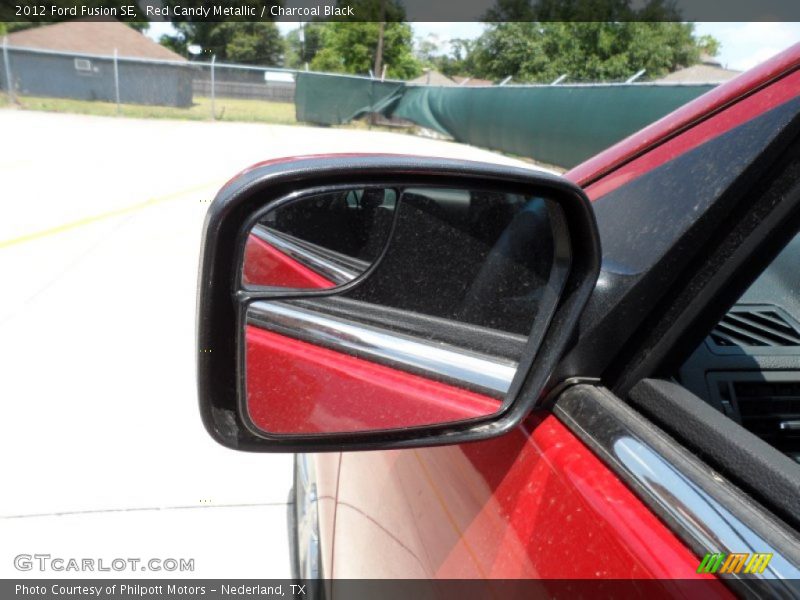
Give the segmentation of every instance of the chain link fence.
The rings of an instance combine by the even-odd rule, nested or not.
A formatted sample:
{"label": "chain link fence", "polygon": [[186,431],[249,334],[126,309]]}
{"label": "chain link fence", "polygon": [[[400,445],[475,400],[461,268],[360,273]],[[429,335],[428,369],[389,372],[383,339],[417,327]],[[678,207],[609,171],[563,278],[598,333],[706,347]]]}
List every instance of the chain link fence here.
{"label": "chain link fence", "polygon": [[199,109],[207,110],[208,119],[224,118],[226,113],[254,110],[253,105],[264,102],[294,104],[296,74],[294,70],[204,61],[158,60],[126,56],[72,53],[7,45],[4,40],[0,65],[0,90],[6,94],[10,102],[15,102],[21,97],[57,98],[115,103],[118,111],[125,104]]}
{"label": "chain link fence", "polygon": [[[0,87],[13,103],[23,96],[23,105],[46,98],[61,98],[108,103],[99,114],[121,113],[144,117],[156,116],[292,124],[299,121],[321,125],[337,125],[368,117],[370,126],[416,127],[469,144],[531,158],[552,165],[570,168],[712,88],[717,84],[639,83],[630,78],[627,83],[539,85],[504,85],[439,87],[363,77],[204,61],[158,60],[112,55],[79,54],[4,45],[0,67]],[[167,107],[149,112],[131,105]]]}

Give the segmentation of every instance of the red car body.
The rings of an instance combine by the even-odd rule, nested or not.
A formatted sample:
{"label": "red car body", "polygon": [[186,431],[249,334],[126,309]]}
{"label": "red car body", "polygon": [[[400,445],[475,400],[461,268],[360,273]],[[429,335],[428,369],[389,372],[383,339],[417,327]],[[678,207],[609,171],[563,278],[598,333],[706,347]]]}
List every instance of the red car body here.
{"label": "red car body", "polygon": [[[531,417],[513,433],[491,440],[454,446],[415,449],[307,455],[315,473],[321,567],[325,578],[412,578],[675,579],[708,578],[708,596],[730,594],[712,575],[697,574],[699,559],[604,462],[553,415]],[[692,102],[567,173],[566,177],[584,188],[594,201],[644,174],[800,94],[800,44]],[[330,357],[320,356],[316,363],[325,382],[325,397],[375,393],[379,388],[392,389],[405,401],[421,388],[412,375],[377,367],[360,380],[344,365],[325,366]],[[306,369],[310,359],[298,343],[274,334],[269,340],[248,334],[249,351],[261,365],[278,364],[291,373],[293,357],[302,355]],[[270,274],[251,275],[326,287],[327,283],[280,259]],[[398,387],[397,377],[408,379]]]}

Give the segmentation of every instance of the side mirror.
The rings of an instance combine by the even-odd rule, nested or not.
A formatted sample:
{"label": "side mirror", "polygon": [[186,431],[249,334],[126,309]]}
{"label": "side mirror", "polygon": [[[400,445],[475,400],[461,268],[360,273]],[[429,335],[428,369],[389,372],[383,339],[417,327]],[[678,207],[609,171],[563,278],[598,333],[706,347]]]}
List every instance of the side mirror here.
{"label": "side mirror", "polygon": [[555,382],[547,381],[566,349],[599,273],[600,249],[592,208],[581,190],[563,178],[517,168],[445,159],[384,156],[308,157],[254,167],[226,184],[210,207],[204,227],[198,298],[198,371],[201,414],[209,433],[223,445],[244,450],[300,452],[404,447],[457,443],[497,436],[516,426]]}

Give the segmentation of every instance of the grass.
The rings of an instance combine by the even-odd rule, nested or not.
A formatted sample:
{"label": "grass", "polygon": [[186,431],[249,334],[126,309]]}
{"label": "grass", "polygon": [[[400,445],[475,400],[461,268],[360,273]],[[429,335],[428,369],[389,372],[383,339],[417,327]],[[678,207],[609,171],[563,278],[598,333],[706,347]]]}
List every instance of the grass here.
{"label": "grass", "polygon": [[[241,99],[220,98],[215,101],[216,121],[256,122],[272,124],[291,125],[302,124],[295,119],[295,104]],[[57,98],[24,96],[17,96],[17,104],[21,109],[65,113],[74,113],[101,116],[118,116],[116,103]],[[149,119],[170,119],[203,121],[211,119],[211,102],[209,97],[195,97],[193,106],[186,108],[124,104],[120,105],[119,115],[125,117]],[[335,126],[335,128],[380,131],[415,135],[419,131],[417,127],[405,128],[391,127],[383,125],[372,125],[366,118]],[[563,168],[538,162],[529,158],[503,153],[509,156],[533,164],[564,172]],[[0,109],[9,105],[8,96],[0,91]]]}
{"label": "grass", "polygon": [[[115,103],[61,98],[24,96],[17,96],[17,105],[24,110],[84,114],[98,116],[118,116],[149,119],[211,120],[211,100],[207,97],[194,97],[193,106],[186,108],[125,104],[120,105],[119,114]],[[216,121],[241,122],[256,122],[273,124],[292,125],[300,124],[295,118],[295,104],[289,103],[241,99],[217,98],[215,102]],[[383,131],[395,133],[414,133],[411,129],[374,125],[370,125],[366,118],[333,127],[348,129]],[[0,91],[0,109],[9,105],[8,96]]]}
{"label": "grass", "polygon": [[[216,100],[215,105],[216,120],[223,121],[259,122],[263,123],[292,125],[297,124],[294,104],[253,100],[221,98]],[[85,114],[99,116],[117,116],[118,112],[116,103],[45,97],[19,96],[16,101],[21,109],[53,112]],[[124,117],[154,119],[211,120],[211,99],[206,97],[195,97],[193,105],[186,108],[124,104],[120,105],[119,115]],[[0,93],[0,107],[9,105],[7,95]]]}
{"label": "grass", "polygon": [[[295,107],[293,103],[273,102],[242,99],[216,98],[215,103],[215,112],[217,121],[256,122],[290,125],[299,124],[295,116]],[[17,96],[17,104],[21,109],[52,112],[84,114],[98,116],[118,116],[116,104],[111,102],[91,101],[49,97]],[[151,119],[205,120],[211,119],[211,98],[195,96],[193,106],[186,108],[125,104],[120,105],[119,115],[125,117]],[[370,125],[367,119],[359,119],[346,124],[335,125],[336,128],[383,131],[397,133],[412,133],[409,129],[376,125]],[[7,94],[0,92],[0,108],[6,107],[9,103]]]}

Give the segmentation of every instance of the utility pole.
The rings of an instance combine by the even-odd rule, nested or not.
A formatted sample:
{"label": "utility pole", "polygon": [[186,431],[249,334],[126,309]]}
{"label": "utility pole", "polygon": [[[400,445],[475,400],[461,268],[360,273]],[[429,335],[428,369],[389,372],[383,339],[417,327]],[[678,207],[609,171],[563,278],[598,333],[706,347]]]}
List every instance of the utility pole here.
{"label": "utility pole", "polygon": [[299,40],[301,44],[301,49],[300,56],[302,61],[306,61],[306,55],[305,32],[305,22],[300,21],[300,25],[299,36]]}
{"label": "utility pole", "polygon": [[211,119],[214,120],[216,119],[215,103],[215,72],[216,54],[212,55],[210,70],[211,100]]}
{"label": "utility pole", "polygon": [[5,77],[9,103],[14,104],[16,100],[15,95],[15,91],[12,74],[9,61],[7,37],[3,36],[2,42],[3,58],[5,73]]}
{"label": "utility pole", "polygon": [[[377,75],[382,72],[384,37],[386,10],[386,0],[380,0],[379,28],[378,33],[378,40],[375,57],[374,66],[371,74],[374,79]],[[369,123],[370,127],[376,123],[376,116],[374,112],[370,112]],[[372,97],[371,102],[374,106],[374,83],[371,83],[371,93]]]}
{"label": "utility pole", "polygon": [[373,72],[376,75],[382,72],[384,37],[386,10],[386,0],[381,0],[380,7],[380,14],[378,36],[378,40],[375,57]]}
{"label": "utility pole", "polygon": [[116,103],[117,115],[121,115],[120,98],[119,76],[118,61],[118,49],[114,48],[113,62],[114,70],[115,96]]}
{"label": "utility pole", "polygon": [[626,85],[632,83],[638,79],[643,75],[646,73],[646,69],[641,69],[625,81]]}

